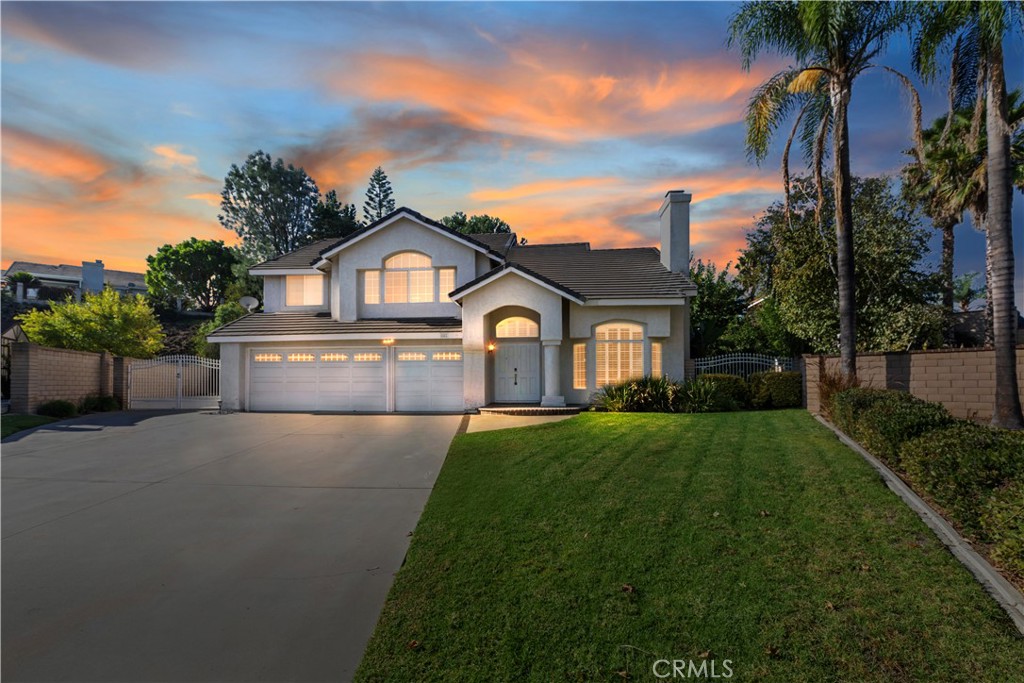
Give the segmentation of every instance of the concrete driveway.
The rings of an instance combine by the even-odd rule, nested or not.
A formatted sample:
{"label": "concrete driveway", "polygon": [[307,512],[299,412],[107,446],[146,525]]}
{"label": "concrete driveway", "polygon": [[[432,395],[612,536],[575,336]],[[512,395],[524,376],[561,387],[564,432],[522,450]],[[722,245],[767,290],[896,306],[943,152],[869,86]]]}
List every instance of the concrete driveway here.
{"label": "concrete driveway", "polygon": [[2,664],[4,681],[346,681],[352,677],[461,418],[457,416],[337,416],[301,414],[121,413],[84,418],[14,437],[0,446],[2,483]]}

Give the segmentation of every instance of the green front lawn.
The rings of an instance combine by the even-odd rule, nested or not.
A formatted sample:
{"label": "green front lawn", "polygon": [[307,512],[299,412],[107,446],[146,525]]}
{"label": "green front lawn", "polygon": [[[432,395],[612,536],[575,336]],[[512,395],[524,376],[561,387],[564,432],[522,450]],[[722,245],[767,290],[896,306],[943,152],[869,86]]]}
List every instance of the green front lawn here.
{"label": "green front lawn", "polygon": [[461,435],[455,439],[357,675],[359,681],[657,680],[651,670],[656,660],[715,660],[720,677],[727,659],[735,680],[825,681],[1020,680],[1024,669],[1024,645],[1007,616],[866,463],[802,410],[695,415],[584,414],[564,422],[531,428]]}
{"label": "green front lawn", "polygon": [[36,415],[12,414],[5,414],[0,417],[0,438],[5,438],[17,432],[30,428],[46,424],[55,421],[55,418]]}

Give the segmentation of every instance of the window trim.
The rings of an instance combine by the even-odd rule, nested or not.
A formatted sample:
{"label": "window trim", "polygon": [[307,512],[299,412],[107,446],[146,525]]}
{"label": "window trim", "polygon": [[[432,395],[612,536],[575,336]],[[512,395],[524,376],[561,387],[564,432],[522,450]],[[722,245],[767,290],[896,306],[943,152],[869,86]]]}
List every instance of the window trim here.
{"label": "window trim", "polygon": [[[362,285],[362,305],[397,305],[451,303],[451,299],[447,296],[449,291],[454,291],[457,285],[457,266],[437,266],[433,264],[433,259],[430,255],[414,250],[403,250],[392,254],[382,259],[380,267],[361,270],[363,280]],[[397,267],[387,267],[388,262],[406,254],[412,254],[423,258],[430,262],[431,266]],[[429,273],[431,277],[419,279],[418,287],[414,286],[414,274]],[[389,278],[392,282],[393,297],[403,293],[402,299],[389,300]],[[450,277],[451,289],[442,284],[442,272],[446,273],[445,280]],[[422,298],[429,286],[430,299]],[[404,280],[404,287],[399,286]],[[376,281],[376,288],[371,285]]]}

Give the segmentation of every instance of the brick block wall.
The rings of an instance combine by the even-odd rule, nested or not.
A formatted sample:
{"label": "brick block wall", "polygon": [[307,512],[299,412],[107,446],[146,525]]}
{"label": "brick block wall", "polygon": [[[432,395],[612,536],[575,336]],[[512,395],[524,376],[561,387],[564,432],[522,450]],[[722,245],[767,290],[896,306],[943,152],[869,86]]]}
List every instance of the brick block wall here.
{"label": "brick block wall", "polygon": [[93,353],[44,347],[26,342],[12,344],[11,389],[11,413],[33,413],[40,403],[52,400],[68,400],[76,404],[88,395],[112,394],[114,385],[113,379],[114,359],[109,353]]}
{"label": "brick block wall", "polygon": [[[991,419],[994,405],[995,381],[995,358],[993,349],[955,349],[951,350],[917,351],[906,353],[867,353],[857,355],[857,374],[862,386],[907,391],[924,400],[942,403],[956,417],[987,421]],[[819,384],[823,372],[838,372],[839,360],[836,356],[804,355],[805,370],[804,375],[806,404],[809,411],[816,413],[821,412]],[[1017,346],[1017,370],[1019,390],[1024,397],[1024,346]]]}

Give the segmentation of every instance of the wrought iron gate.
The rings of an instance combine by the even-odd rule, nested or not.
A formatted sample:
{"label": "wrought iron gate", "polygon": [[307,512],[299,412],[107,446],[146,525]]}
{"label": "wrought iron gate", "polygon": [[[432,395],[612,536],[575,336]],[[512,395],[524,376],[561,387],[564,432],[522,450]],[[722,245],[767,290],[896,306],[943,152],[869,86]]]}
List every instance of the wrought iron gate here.
{"label": "wrought iron gate", "polygon": [[755,372],[774,371],[788,371],[793,369],[793,358],[777,357],[761,354],[739,353],[734,353],[693,359],[697,376],[704,373],[719,373],[739,375],[746,377]]}
{"label": "wrought iron gate", "polygon": [[128,370],[129,409],[193,409],[218,408],[220,396],[220,361],[193,355],[174,355],[132,362]]}

